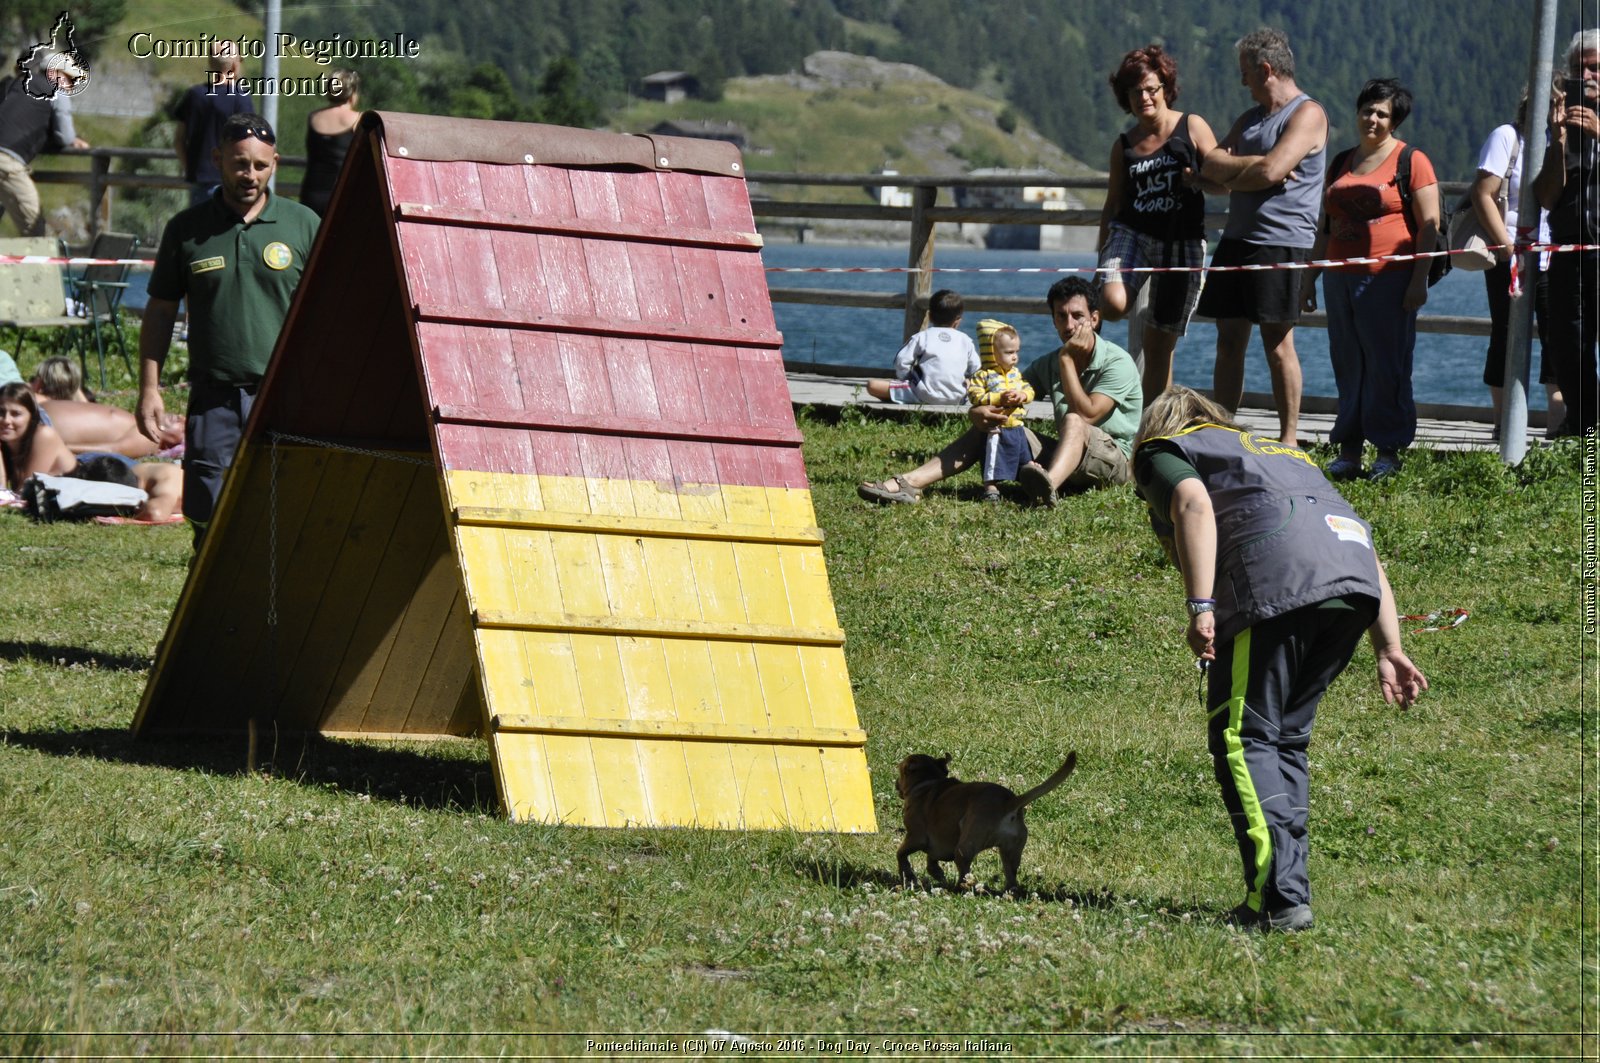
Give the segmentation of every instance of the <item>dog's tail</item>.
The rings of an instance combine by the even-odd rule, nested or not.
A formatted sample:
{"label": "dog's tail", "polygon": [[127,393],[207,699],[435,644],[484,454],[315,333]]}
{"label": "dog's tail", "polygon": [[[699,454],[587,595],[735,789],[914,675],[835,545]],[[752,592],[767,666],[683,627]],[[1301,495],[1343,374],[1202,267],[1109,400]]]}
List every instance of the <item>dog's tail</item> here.
{"label": "dog's tail", "polygon": [[1072,773],[1076,765],[1076,754],[1073,750],[1067,756],[1060,768],[1043,782],[1022,794],[1015,796],[1008,804],[1005,810],[1005,815],[1019,810],[1056,788]]}

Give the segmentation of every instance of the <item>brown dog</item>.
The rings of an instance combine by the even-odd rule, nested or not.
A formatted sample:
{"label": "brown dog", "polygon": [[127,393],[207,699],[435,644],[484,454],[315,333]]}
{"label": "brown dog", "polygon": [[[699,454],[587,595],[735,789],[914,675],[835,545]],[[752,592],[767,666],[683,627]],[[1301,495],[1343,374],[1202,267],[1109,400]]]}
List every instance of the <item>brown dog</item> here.
{"label": "brown dog", "polygon": [[926,851],[928,872],[942,884],[945,880],[940,861],[954,860],[960,880],[965,878],[977,853],[994,847],[999,850],[1008,892],[1018,889],[1017,874],[1028,833],[1023,814],[1025,806],[1059,786],[1075,769],[1076,755],[1073,750],[1055,774],[1020,796],[1000,784],[977,782],[965,783],[948,775],[948,757],[936,758],[921,754],[908,755],[898,766],[897,791],[904,801],[905,838],[896,852],[901,880],[909,886],[917,883],[908,858],[913,853]]}

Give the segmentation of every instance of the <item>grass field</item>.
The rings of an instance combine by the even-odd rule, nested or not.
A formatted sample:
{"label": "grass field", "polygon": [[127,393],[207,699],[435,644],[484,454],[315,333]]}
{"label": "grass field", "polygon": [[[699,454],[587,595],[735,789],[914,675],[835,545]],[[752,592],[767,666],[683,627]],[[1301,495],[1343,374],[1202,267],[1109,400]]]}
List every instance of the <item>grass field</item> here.
{"label": "grass field", "polygon": [[[987,1059],[1022,1055],[1595,1057],[1594,636],[1579,621],[1581,447],[1538,449],[1515,471],[1486,454],[1414,455],[1398,480],[1348,490],[1375,527],[1403,613],[1469,609],[1461,627],[1406,636],[1433,689],[1409,712],[1383,705],[1365,647],[1323,703],[1312,748],[1314,931],[1286,938],[1239,933],[1216,922],[1240,898],[1236,857],[1206,756],[1196,673],[1182,645],[1181,587],[1126,489],[1078,497],[1052,512],[976,504],[972,482],[932,492],[922,506],[875,510],[854,498],[853,483],[921,460],[955,430],[946,421],[884,422],[849,411],[836,423],[803,416],[809,468],[876,794],[880,834],[846,837],[515,826],[499,818],[486,753],[474,742],[371,746],[279,735],[265,771],[247,774],[242,742],[133,740],[126,729],[188,566],[186,530],[36,525],[0,512],[0,953],[0,1055],[640,1055],[784,1055],[787,1037],[808,1051],[850,1039],[874,1053]],[[1023,786],[1044,777],[1073,748],[1079,771],[1032,809],[1021,900],[997,898],[995,857],[979,859],[982,888],[965,894],[896,889],[894,763],[909,751],[949,754],[957,774]],[[631,1034],[632,1048],[590,1043],[597,1032]],[[717,1050],[712,1030],[752,1039]]]}

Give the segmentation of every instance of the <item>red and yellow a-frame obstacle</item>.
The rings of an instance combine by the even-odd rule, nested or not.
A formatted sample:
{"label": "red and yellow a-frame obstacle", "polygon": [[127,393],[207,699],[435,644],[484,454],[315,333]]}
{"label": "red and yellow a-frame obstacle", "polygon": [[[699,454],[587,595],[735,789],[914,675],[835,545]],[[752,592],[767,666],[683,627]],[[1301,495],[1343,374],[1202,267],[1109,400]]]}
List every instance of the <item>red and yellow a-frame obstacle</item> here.
{"label": "red and yellow a-frame obstacle", "polygon": [[182,594],[133,725],[139,734],[241,730],[252,717],[283,728],[349,736],[487,735],[501,800],[513,819],[601,826],[657,825],[845,831],[876,830],[866,762],[822,554],[739,154],[725,143],[369,112],[343,173],[202,552]]}

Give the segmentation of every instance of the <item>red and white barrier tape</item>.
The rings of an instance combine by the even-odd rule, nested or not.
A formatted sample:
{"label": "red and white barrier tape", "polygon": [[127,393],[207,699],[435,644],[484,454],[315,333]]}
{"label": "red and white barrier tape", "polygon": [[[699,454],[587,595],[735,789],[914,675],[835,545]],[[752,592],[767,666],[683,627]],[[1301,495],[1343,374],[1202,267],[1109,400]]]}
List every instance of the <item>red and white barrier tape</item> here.
{"label": "red and white barrier tape", "polygon": [[[1186,267],[1121,267],[1118,272],[1156,273],[1221,272],[1275,270],[1327,269],[1348,265],[1368,265],[1392,262],[1405,262],[1473,252],[1450,250],[1372,257],[1355,257],[1339,260],[1321,259],[1304,262]],[[876,267],[766,267],[767,273],[885,274],[937,273],[942,274],[1071,274],[1110,272],[1098,267]],[[122,265],[137,267],[153,267],[154,259],[109,259],[0,255],[0,265],[55,265],[78,266]],[[1533,253],[1557,253],[1600,250],[1600,244],[1527,244],[1521,250]]]}
{"label": "red and white barrier tape", "polygon": [[1401,615],[1399,619],[1407,621],[1423,621],[1425,625],[1412,629],[1412,633],[1428,632],[1450,630],[1460,626],[1468,619],[1469,611],[1460,607],[1423,614]]}
{"label": "red and white barrier tape", "polygon": [[154,266],[154,259],[115,259],[73,258],[27,255],[29,256],[0,255],[0,265],[59,265],[82,266],[113,265],[142,266]]}
{"label": "red and white barrier tape", "polygon": [[[1119,267],[1116,272],[1154,273],[1225,272],[1276,270],[1328,269],[1348,265],[1366,265],[1390,262],[1408,262],[1445,256],[1473,253],[1462,249],[1371,257],[1354,257],[1340,260],[1322,259],[1300,262],[1222,266],[1174,267]],[[919,267],[767,267],[767,273],[867,273],[890,274],[932,273],[1005,274],[1088,274],[1113,271],[1109,268],[1092,267],[935,267],[926,269]],[[1532,244],[1522,247],[1527,252],[1560,252],[1600,250],[1600,244]]]}

